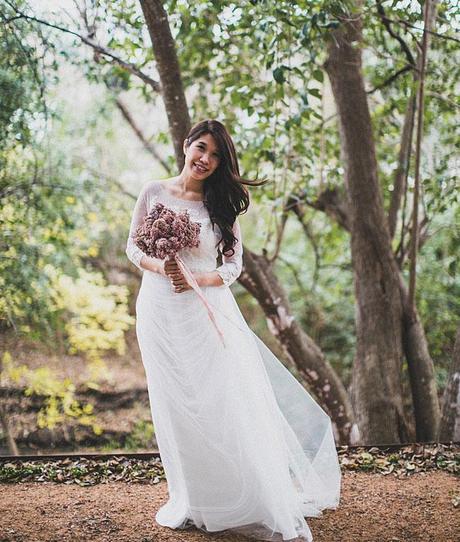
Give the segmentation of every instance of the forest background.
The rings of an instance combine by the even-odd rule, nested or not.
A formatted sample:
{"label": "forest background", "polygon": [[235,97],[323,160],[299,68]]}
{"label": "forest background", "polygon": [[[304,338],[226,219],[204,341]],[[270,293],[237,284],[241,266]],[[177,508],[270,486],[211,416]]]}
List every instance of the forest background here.
{"label": "forest background", "polygon": [[225,123],[235,140],[243,175],[270,179],[263,187],[251,189],[252,206],[241,218],[244,242],[244,272],[232,289],[251,328],[269,345],[333,418],[337,444],[460,440],[459,390],[460,346],[458,151],[459,11],[451,2],[343,0],[207,2],[143,0],[32,2],[2,0],[0,92],[1,295],[0,299],[2,452],[50,449],[149,450],[155,446],[141,361],[135,338],[134,304],[141,276],[124,254],[131,212],[140,189],[147,181],[176,175],[182,166],[181,144],[193,122],[214,117]]}

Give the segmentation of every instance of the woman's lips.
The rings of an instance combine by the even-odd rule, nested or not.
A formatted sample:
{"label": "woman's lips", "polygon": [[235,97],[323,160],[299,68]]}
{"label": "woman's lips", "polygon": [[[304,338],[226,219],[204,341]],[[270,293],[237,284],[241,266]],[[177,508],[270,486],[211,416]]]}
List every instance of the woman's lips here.
{"label": "woman's lips", "polygon": [[201,173],[205,173],[207,170],[207,168],[205,168],[202,166],[196,163],[194,163],[194,165],[195,169],[196,169]]}

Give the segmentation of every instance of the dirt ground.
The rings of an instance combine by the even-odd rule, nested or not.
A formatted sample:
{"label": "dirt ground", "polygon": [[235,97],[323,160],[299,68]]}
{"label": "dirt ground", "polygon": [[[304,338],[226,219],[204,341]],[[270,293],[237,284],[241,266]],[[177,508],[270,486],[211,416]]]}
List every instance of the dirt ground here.
{"label": "dirt ground", "polygon": [[[156,525],[154,518],[155,513],[168,497],[166,481],[154,485],[119,482],[100,483],[94,486],[82,487],[75,484],[35,483],[0,484],[0,542],[201,542],[217,540],[221,542],[242,542],[248,539],[224,532],[208,534],[193,528],[181,532]],[[440,471],[422,472],[407,477],[345,471],[343,475],[341,501],[338,510],[326,510],[321,518],[306,518],[316,542],[457,542],[460,538],[460,509],[453,504],[459,495],[458,477]]]}

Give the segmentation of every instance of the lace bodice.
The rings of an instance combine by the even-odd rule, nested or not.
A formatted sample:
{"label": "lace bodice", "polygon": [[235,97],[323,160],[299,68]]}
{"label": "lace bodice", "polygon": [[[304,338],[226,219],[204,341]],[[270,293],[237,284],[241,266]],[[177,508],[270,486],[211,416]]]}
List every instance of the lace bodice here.
{"label": "lace bodice", "polygon": [[139,264],[144,253],[134,242],[133,237],[137,227],[142,221],[143,217],[152,209],[156,202],[160,202],[177,212],[187,209],[192,220],[201,223],[200,238],[200,243],[198,247],[184,249],[179,253],[193,272],[207,272],[215,270],[219,273],[225,286],[232,284],[240,275],[242,268],[242,246],[241,231],[238,219],[234,222],[233,231],[235,236],[238,240],[234,247],[235,253],[231,256],[222,255],[222,264],[217,268],[218,250],[222,248],[222,243],[218,244],[221,237],[218,225],[212,223],[207,209],[202,201],[195,201],[178,198],[171,194],[162,181],[153,180],[147,183],[142,188],[134,208],[126,248],[126,254],[130,261],[140,269],[145,271]]}

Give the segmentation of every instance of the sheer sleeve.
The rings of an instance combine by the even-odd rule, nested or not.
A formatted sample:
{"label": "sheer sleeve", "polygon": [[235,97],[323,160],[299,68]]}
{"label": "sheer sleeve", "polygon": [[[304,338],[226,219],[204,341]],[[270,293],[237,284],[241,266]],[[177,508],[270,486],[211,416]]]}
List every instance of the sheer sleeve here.
{"label": "sheer sleeve", "polygon": [[237,239],[237,240],[233,248],[235,252],[230,256],[226,256],[222,253],[222,259],[223,263],[216,270],[222,279],[225,286],[230,286],[240,276],[242,269],[242,263],[243,249],[240,224],[237,217],[234,223],[233,228],[233,233]]}
{"label": "sheer sleeve", "polygon": [[141,260],[144,255],[150,259],[161,263],[162,260],[148,256],[135,244],[133,237],[137,228],[142,222],[143,217],[149,212],[149,195],[152,190],[152,183],[148,183],[143,186],[136,202],[133,212],[125,252],[129,260],[142,271],[146,270],[140,265]]}

